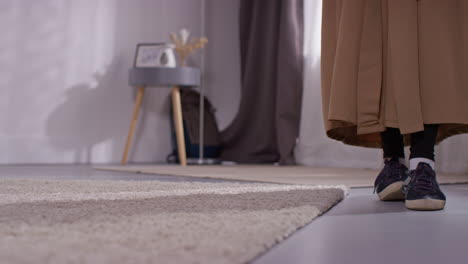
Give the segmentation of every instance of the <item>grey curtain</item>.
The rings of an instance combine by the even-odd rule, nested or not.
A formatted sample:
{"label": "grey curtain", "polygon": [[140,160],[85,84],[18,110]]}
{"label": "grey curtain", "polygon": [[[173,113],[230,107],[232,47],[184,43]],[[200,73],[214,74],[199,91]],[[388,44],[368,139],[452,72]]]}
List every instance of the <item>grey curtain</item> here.
{"label": "grey curtain", "polygon": [[240,0],[240,34],[242,93],[239,111],[233,122],[222,134],[223,146],[222,159],[244,163],[269,163],[279,161],[281,165],[294,164],[294,149],[299,130],[302,97],[303,75],[303,0]]}

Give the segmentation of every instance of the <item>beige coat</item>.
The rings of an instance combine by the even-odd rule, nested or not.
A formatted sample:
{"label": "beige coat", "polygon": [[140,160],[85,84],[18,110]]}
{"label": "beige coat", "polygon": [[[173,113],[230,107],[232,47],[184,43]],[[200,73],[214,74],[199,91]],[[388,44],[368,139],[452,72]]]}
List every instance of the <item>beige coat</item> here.
{"label": "beige coat", "polygon": [[408,134],[423,130],[423,124],[440,124],[437,142],[455,134],[468,133],[468,0],[323,0],[322,49],[322,87],[323,109],[326,131],[328,136],[347,144],[370,147],[381,147],[379,133],[387,127],[400,128],[408,143]]}

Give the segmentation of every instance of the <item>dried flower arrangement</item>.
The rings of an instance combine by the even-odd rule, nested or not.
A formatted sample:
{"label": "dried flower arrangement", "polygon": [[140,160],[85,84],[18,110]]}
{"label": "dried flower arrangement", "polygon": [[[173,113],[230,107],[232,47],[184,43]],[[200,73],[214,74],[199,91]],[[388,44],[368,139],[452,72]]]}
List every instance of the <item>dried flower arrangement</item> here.
{"label": "dried flower arrangement", "polygon": [[186,29],[179,30],[179,34],[173,33],[170,34],[171,41],[175,44],[175,51],[179,58],[181,66],[186,66],[186,58],[196,50],[202,48],[208,43],[208,39],[204,37],[198,38],[189,39],[191,33]]}

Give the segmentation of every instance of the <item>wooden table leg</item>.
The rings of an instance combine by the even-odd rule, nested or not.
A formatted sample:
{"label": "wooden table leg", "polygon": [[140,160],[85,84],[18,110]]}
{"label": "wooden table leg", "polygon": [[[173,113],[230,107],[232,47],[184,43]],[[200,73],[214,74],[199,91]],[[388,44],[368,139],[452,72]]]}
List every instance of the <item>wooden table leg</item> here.
{"label": "wooden table leg", "polygon": [[171,91],[172,96],[173,118],[176,135],[178,151],[179,158],[181,166],[186,166],[187,164],[186,150],[184,136],[183,121],[181,104],[180,91],[180,87],[174,86]]}
{"label": "wooden table leg", "polygon": [[129,130],[125,147],[121,163],[123,165],[127,164],[128,154],[130,150],[133,136],[135,128],[137,123],[139,111],[142,101],[144,93],[145,87],[144,88],[143,86],[138,88],[135,105],[134,107],[133,114],[130,127]]}

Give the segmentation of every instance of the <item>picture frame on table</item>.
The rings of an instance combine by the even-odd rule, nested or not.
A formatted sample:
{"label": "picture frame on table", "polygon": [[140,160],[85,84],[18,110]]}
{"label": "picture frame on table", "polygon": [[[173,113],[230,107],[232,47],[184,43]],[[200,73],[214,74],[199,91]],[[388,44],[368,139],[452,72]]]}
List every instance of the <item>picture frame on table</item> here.
{"label": "picture frame on table", "polygon": [[164,67],[176,67],[176,62],[175,55],[173,49],[173,45],[168,43],[138,43],[136,49],[134,59],[134,67],[139,68]]}

